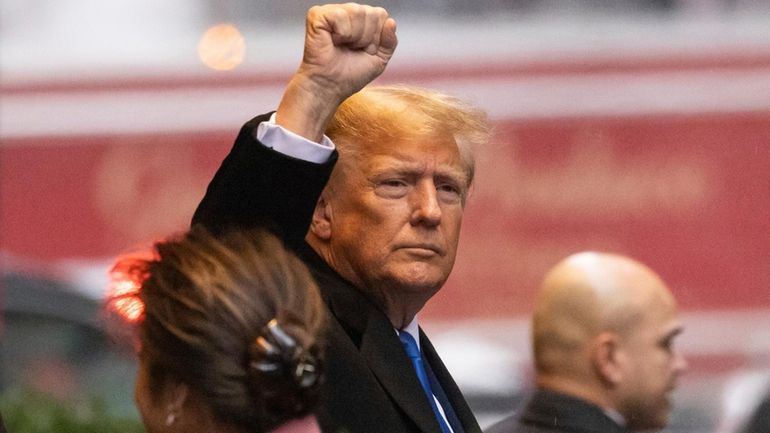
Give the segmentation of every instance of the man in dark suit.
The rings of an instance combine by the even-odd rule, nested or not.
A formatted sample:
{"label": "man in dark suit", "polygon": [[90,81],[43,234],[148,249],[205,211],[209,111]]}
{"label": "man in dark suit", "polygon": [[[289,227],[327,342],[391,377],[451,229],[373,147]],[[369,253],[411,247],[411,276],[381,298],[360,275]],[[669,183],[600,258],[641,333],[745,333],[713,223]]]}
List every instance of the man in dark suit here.
{"label": "man in dark suit", "polygon": [[303,61],[287,86],[276,113],[258,117],[245,125],[194,215],[193,224],[202,224],[215,232],[236,228],[267,227],[276,232],[306,263],[315,276],[333,320],[329,324],[326,375],[318,417],[323,432],[378,433],[420,432],[431,433],[473,433],[481,431],[460,391],[417,322],[417,313],[442,286],[453,268],[464,206],[473,176],[473,145],[486,141],[488,134],[485,114],[453,98],[420,88],[364,87],[383,71],[396,47],[395,22],[384,9],[347,3],[314,7],[308,11]]}
{"label": "man in dark suit", "polygon": [[533,343],[537,389],[520,414],[509,417],[487,429],[486,433],[542,433],[563,432],[578,433],[601,432],[615,433],[662,428],[667,424],[670,411],[670,395],[686,365],[684,358],[673,346],[673,339],[683,330],[676,317],[676,303],[668,288],[652,270],[638,262],[626,257],[611,254],[587,252],[570,256],[555,266],[545,278],[536,305],[533,321]]}

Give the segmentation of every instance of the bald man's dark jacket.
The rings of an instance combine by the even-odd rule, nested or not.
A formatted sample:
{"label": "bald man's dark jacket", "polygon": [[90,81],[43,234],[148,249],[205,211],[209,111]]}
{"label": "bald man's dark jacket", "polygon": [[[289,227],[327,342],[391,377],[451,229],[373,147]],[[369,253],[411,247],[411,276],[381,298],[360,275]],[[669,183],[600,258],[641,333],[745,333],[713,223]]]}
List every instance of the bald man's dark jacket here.
{"label": "bald man's dark jacket", "polygon": [[[254,134],[258,123],[270,117],[266,115],[252,120],[243,127],[233,148],[215,175],[193,217],[193,224],[201,224],[216,234],[226,230],[265,227],[276,233],[305,263],[314,275],[331,316],[326,353],[325,376],[318,416],[323,433],[394,433],[406,432],[442,433],[428,400],[394,329],[386,315],[360,291],[327,265],[304,241],[316,203],[330,175],[337,158],[336,150],[327,164],[316,164],[292,158],[267,148],[257,141]],[[421,329],[420,342],[431,380],[439,384],[434,391],[443,405],[451,405],[447,415],[455,433],[481,433],[480,428],[459,389],[426,336]]]}
{"label": "bald man's dark jacket", "polygon": [[768,392],[751,414],[746,424],[741,431],[741,433],[770,433],[770,392]]}
{"label": "bald man's dark jacket", "polygon": [[513,415],[485,429],[485,433],[629,433],[629,431],[615,422],[600,408],[586,401],[567,395],[545,390],[539,390],[534,393],[520,414]]}

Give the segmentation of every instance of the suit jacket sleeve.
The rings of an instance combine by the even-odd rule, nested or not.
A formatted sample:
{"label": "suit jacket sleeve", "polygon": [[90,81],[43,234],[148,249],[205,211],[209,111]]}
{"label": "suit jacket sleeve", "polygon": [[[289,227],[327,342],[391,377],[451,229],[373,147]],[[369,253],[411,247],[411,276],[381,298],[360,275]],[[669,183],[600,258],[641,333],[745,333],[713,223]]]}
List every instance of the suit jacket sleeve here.
{"label": "suit jacket sleeve", "polygon": [[311,220],[316,203],[330,175],[337,158],[336,150],[327,163],[318,164],[293,158],[268,148],[257,140],[255,134],[258,124],[269,119],[270,113],[253,119],[245,124],[238,135],[233,148],[223,162],[208,186],[206,193],[193,215],[192,225],[201,224],[215,234],[230,229],[249,229],[259,227],[266,228],[274,232],[290,246],[295,248],[302,244]]}

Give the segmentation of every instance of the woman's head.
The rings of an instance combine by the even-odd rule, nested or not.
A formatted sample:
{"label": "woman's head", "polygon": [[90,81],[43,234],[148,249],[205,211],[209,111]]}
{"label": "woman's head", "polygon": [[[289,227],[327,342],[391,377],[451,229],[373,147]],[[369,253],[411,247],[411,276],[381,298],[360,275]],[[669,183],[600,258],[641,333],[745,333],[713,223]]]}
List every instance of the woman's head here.
{"label": "woman's head", "polygon": [[144,308],[138,327],[140,366],[135,398],[149,432],[162,427],[165,431],[203,429],[205,423],[250,432],[267,432],[289,420],[307,415],[314,407],[320,376],[320,337],[323,325],[324,309],[313,280],[303,263],[286,251],[278,239],[266,232],[230,233],[216,239],[201,229],[196,228],[179,238],[155,244],[155,258],[147,260],[125,259],[117,262],[112,275],[122,278],[129,277],[139,282],[138,296]]}

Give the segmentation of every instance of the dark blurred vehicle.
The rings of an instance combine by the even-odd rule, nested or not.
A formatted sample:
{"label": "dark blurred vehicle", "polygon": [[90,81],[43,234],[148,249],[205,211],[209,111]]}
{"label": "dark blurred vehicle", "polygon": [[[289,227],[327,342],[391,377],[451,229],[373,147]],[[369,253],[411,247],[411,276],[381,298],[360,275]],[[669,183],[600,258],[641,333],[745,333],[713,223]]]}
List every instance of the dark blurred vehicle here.
{"label": "dark blurred vehicle", "polygon": [[100,300],[91,299],[61,282],[24,274],[8,272],[3,274],[0,284],[0,401],[6,426],[11,429],[9,408],[14,402],[32,395],[52,401],[66,402],[69,407],[99,407],[102,415],[139,420],[131,401],[135,371],[131,346],[108,331]]}

